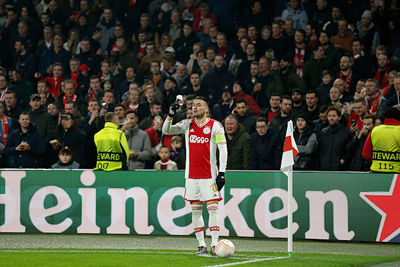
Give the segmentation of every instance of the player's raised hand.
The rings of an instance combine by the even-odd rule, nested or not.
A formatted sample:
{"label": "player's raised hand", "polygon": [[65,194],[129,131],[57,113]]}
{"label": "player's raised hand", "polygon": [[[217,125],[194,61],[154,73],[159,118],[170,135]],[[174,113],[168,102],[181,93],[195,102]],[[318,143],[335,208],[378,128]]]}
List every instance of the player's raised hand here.
{"label": "player's raised hand", "polygon": [[175,102],[176,103],[172,103],[169,108],[169,111],[168,116],[172,118],[175,116],[179,108],[179,104]]}
{"label": "player's raised hand", "polygon": [[217,178],[216,177],[216,182],[218,190],[219,192],[222,189],[225,184],[225,173],[223,172],[219,172]]}

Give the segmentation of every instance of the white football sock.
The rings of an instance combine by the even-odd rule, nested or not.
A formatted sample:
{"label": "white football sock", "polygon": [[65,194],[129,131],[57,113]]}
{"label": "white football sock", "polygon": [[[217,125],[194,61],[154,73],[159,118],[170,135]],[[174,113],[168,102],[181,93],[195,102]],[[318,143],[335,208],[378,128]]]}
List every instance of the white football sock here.
{"label": "white football sock", "polygon": [[204,239],[204,221],[202,215],[203,204],[199,205],[191,205],[192,209],[192,223],[193,221],[195,235],[198,241],[199,246],[206,246]]}
{"label": "white football sock", "polygon": [[209,227],[212,239],[211,246],[216,246],[218,242],[219,234],[219,219],[218,204],[211,204],[207,206],[207,207],[209,215]]}

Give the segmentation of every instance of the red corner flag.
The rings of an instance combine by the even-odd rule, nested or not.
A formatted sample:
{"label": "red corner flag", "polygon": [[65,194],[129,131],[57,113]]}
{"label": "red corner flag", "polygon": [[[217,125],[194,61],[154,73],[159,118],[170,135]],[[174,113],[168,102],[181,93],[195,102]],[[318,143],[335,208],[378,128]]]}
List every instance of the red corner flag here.
{"label": "red corner flag", "polygon": [[290,171],[292,171],[292,167],[294,164],[294,159],[298,153],[298,149],[293,136],[293,124],[291,120],[288,123],[287,128],[282,158],[280,170],[288,176]]}

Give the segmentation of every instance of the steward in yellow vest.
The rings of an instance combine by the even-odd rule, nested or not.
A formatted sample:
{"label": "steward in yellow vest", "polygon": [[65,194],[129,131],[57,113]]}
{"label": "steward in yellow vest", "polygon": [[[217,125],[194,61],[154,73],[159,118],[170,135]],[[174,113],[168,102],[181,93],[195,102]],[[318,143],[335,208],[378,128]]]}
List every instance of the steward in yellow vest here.
{"label": "steward in yellow vest", "polygon": [[105,119],[106,123],[104,128],[102,130],[95,134],[94,139],[97,150],[97,160],[95,170],[102,170],[106,171],[119,170],[126,170],[129,156],[129,149],[126,137],[124,133],[118,129],[117,123],[118,119],[116,115],[112,112],[105,113]]}
{"label": "steward in yellow vest", "polygon": [[368,136],[363,149],[362,156],[372,163],[370,170],[375,172],[396,173],[400,173],[400,110],[392,107],[385,111],[384,115],[385,117],[384,124],[375,127]]}

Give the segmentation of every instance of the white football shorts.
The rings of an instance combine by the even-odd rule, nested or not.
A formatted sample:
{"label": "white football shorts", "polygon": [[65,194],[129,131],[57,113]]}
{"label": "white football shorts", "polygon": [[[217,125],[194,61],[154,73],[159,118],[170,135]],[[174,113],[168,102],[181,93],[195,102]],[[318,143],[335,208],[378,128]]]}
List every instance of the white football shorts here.
{"label": "white football shorts", "polygon": [[217,188],[217,186],[215,182],[215,179],[194,179],[189,178],[185,179],[185,194],[184,199],[188,201],[200,201],[205,202],[215,200],[221,200],[222,198],[220,193]]}

